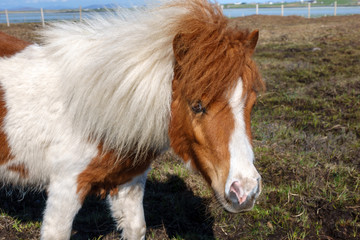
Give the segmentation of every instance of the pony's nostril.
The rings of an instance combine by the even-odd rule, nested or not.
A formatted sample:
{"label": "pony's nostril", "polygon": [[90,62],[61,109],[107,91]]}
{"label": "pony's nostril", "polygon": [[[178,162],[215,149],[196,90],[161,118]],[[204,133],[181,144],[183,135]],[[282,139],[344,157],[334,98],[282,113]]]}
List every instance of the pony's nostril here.
{"label": "pony's nostril", "polygon": [[239,182],[237,181],[236,181],[232,183],[230,187],[230,197],[232,200],[236,200],[239,204],[241,204],[246,201],[247,195],[244,190],[241,186]]}

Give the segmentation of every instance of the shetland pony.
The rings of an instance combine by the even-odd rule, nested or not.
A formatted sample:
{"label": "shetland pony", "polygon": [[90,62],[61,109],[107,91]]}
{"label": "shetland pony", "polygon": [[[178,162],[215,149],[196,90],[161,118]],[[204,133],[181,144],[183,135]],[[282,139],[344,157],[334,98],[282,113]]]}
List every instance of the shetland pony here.
{"label": "shetland pony", "polygon": [[169,146],[183,159],[187,166],[200,172],[206,181],[212,188],[219,202],[230,212],[238,212],[251,209],[261,190],[261,178],[254,165],[250,124],[250,113],[256,99],[256,93],[265,87],[251,58],[258,39],[258,30],[251,33],[230,28],[219,7],[204,0],[180,0],[152,8],[133,11],[120,10],[115,14],[106,18],[97,17],[84,23],[57,23],[42,32],[43,45],[30,45],[15,55],[0,60],[0,181],[5,184],[27,186],[47,190],[48,196],[41,231],[41,240],[70,239],[73,220],[88,194],[97,194],[107,198],[114,218],[125,239],[145,239],[146,228],[142,204],[147,173],[152,160]]}

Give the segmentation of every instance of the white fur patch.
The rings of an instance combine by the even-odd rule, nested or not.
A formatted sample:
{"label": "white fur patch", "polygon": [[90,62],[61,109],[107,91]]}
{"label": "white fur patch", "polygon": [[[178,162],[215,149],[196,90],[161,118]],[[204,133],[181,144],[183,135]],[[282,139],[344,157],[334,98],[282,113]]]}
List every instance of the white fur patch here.
{"label": "white fur patch", "polygon": [[[243,89],[242,79],[239,79],[238,83],[229,101],[234,116],[235,124],[234,132],[232,134],[229,146],[230,156],[230,165],[229,174],[225,186],[225,194],[229,194],[231,185],[234,181],[238,181],[241,183],[245,183],[249,182],[248,179],[255,179],[255,183],[259,175],[253,164],[254,158],[253,150],[248,137],[246,133],[246,128],[244,118],[244,112],[245,102],[243,97],[242,99]],[[253,189],[254,185],[249,183],[249,186],[243,186],[245,194],[249,194]]]}
{"label": "white fur patch", "polygon": [[123,230],[122,235],[124,239],[134,240],[145,239],[146,227],[143,207],[143,198],[145,187],[146,178],[147,174],[150,169],[149,169],[144,173],[134,178],[129,182],[125,184],[120,186],[117,196],[109,196],[108,198],[113,217],[114,217],[117,223],[117,227],[119,230]]}

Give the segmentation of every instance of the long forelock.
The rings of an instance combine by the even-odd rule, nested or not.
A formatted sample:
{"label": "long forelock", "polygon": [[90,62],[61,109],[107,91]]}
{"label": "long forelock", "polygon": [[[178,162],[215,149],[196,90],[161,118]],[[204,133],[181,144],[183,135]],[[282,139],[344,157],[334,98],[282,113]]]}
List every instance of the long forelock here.
{"label": "long forelock", "polygon": [[180,85],[182,93],[189,101],[203,100],[204,104],[208,104],[220,96],[234,89],[240,77],[243,79],[244,85],[254,88],[258,91],[263,88],[263,84],[255,64],[251,59],[245,47],[245,42],[249,34],[249,30],[239,30],[228,27],[228,20],[223,14],[219,6],[209,3],[205,0],[188,1],[188,5],[189,12],[182,17],[182,23],[179,27],[178,31],[189,44],[187,51],[184,57],[177,67],[179,72],[178,75],[181,80]]}

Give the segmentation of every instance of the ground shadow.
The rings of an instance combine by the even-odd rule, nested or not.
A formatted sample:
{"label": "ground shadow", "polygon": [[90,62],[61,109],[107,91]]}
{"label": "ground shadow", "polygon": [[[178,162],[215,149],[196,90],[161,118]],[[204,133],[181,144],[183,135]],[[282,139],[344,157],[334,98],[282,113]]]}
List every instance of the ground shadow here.
{"label": "ground shadow", "polygon": [[39,239],[40,235],[38,227],[34,227],[23,229],[19,228],[19,222],[24,223],[32,222],[30,223],[40,222],[42,219],[42,213],[45,207],[45,203],[46,195],[44,192],[39,193],[31,192],[25,192],[21,190],[14,188],[8,187],[0,188],[0,211],[1,215],[0,220],[0,239],[5,239],[9,240],[18,239]]}
{"label": "ground shadow", "polygon": [[[161,182],[148,180],[144,198],[144,207],[147,226],[150,229],[161,229],[165,228],[166,234],[169,238],[199,239],[199,236],[204,236],[200,239],[215,239],[212,228],[214,220],[206,211],[206,200],[199,197],[195,196],[182,179],[176,176],[170,176],[166,182]],[[105,200],[102,200],[96,197],[88,197],[74,222],[72,240],[81,240],[98,238],[100,236],[114,235],[114,239],[118,238],[118,234],[115,230],[115,223],[111,217],[109,208]],[[41,223],[47,197],[45,192],[35,192],[29,191],[25,193],[21,190],[10,188],[0,188],[0,211],[24,223],[40,221]],[[7,236],[17,238],[19,233],[18,233],[9,226]],[[39,231],[30,230],[33,236],[38,237]],[[25,229],[21,234],[28,234]]]}
{"label": "ground shadow", "polygon": [[208,200],[198,197],[193,194],[192,190],[188,188],[183,180],[176,176],[168,176],[168,180],[165,182],[160,182],[148,180],[144,200],[144,209],[148,228],[165,228],[167,234],[169,238],[198,239],[202,235],[201,239],[215,239],[212,227],[214,222],[213,217],[207,213],[206,208]]}
{"label": "ground shadow", "polygon": [[[13,188],[9,187],[0,188],[0,211],[6,215],[10,216],[14,219],[18,220],[22,223],[41,222],[42,220],[47,198],[45,191],[39,192]],[[113,232],[115,228],[115,225],[111,217],[105,200],[102,200],[96,197],[88,197],[85,201],[83,206],[74,220],[72,240],[84,240],[96,238],[102,235],[104,236]],[[22,239],[29,239],[31,235],[35,240],[39,235],[39,231],[32,229],[22,229],[18,231],[11,226],[7,227],[6,239],[20,239],[23,235],[28,237]],[[14,225],[11,222],[10,225]]]}

